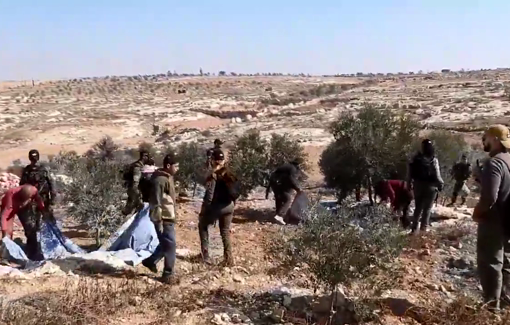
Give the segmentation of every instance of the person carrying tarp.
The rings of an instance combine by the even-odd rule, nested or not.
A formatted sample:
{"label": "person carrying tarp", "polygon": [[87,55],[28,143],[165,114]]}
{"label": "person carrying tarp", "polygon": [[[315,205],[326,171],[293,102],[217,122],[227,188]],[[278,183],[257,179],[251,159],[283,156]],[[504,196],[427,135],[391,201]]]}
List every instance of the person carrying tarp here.
{"label": "person carrying tarp", "polygon": [[215,149],[211,156],[212,166],[212,170],[206,181],[206,191],[199,216],[199,224],[198,224],[201,247],[201,252],[202,258],[205,263],[210,263],[209,246],[209,239],[208,228],[218,221],[224,250],[224,255],[223,266],[232,266],[234,263],[232,252],[230,230],[236,201],[240,195],[240,184],[237,178],[225,165],[225,156],[221,149]]}
{"label": "person carrying tarp", "polygon": [[[49,213],[44,204],[43,200],[39,194],[37,187],[27,184],[8,190],[4,195],[1,202],[1,210],[0,214],[2,237],[8,237],[12,239],[13,235],[13,226],[15,215],[17,215],[24,229],[25,235],[27,239],[26,246],[27,257],[32,260],[41,260],[43,259],[39,244],[37,240],[37,232],[40,228],[41,214],[46,217]],[[30,213],[18,213],[29,207],[32,203],[36,204],[38,213],[34,214]]]}
{"label": "person carrying tarp", "polygon": [[149,160],[150,156],[149,152],[145,150],[141,150],[139,159],[125,168],[123,175],[124,185],[127,189],[127,193],[128,197],[124,208],[122,212],[125,216],[131,214],[133,210],[140,211],[143,207],[142,196],[140,192],[139,186],[142,175],[142,169]]}
{"label": "person carrying tarp", "polygon": [[295,191],[299,193],[302,191],[297,181],[300,171],[300,166],[303,162],[302,158],[297,158],[289,163],[286,163],[280,166],[271,174],[266,192],[266,199],[268,199],[270,191],[273,191],[275,199],[276,211],[275,220],[285,225],[284,219],[292,203],[292,192]]}
{"label": "person carrying tarp", "polygon": [[463,154],[460,162],[456,163],[453,167],[451,171],[451,175],[455,182],[452,195],[451,202],[448,206],[453,206],[456,202],[459,192],[461,195],[461,205],[465,205],[466,199],[470,192],[468,186],[467,188],[466,181],[471,177],[472,171],[471,164],[468,162],[466,154]]}
{"label": "person carrying tarp", "polygon": [[157,263],[164,257],[164,267],[161,282],[168,284],[178,284],[179,280],[174,276],[174,269],[176,258],[176,235],[175,231],[176,213],[176,197],[174,180],[174,176],[180,167],[174,154],[170,153],[165,156],[163,162],[163,168],[158,169],[152,174],[151,181],[152,186],[149,203],[150,209],[150,217],[155,227],[157,235],[159,240],[159,244],[153,254],[142,262],[143,265],[153,272],[157,274]]}

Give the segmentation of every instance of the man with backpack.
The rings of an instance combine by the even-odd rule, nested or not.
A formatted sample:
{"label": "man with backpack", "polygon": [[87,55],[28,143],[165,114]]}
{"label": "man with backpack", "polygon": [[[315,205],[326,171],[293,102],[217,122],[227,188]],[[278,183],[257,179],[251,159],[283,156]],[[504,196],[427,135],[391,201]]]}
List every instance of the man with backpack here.
{"label": "man with backpack", "polygon": [[230,231],[236,199],[240,196],[240,185],[239,181],[225,165],[225,156],[221,149],[216,149],[211,153],[212,173],[207,177],[206,184],[206,191],[199,216],[199,222],[198,226],[201,245],[201,252],[204,262],[210,263],[209,246],[209,239],[208,228],[217,221],[219,222],[220,234],[222,239],[224,251],[224,255],[223,266],[232,266],[234,263],[232,252]]}
{"label": "man with backpack", "polygon": [[431,210],[438,194],[443,188],[444,182],[441,176],[439,164],[438,160],[435,156],[435,151],[431,140],[426,139],[421,142],[421,150],[414,156],[409,165],[408,172],[408,186],[413,188],[415,203],[415,209],[412,222],[411,233],[414,234],[418,232],[418,226],[420,226],[420,231],[427,232],[430,221]]}
{"label": "man with backpack", "polygon": [[479,201],[473,211],[473,220],[478,223],[477,240],[477,263],[484,300],[491,310],[497,312],[500,307],[500,302],[510,306],[510,170],[510,136],[508,128],[503,125],[493,125],[486,130],[482,139],[484,151],[489,153],[489,158],[484,164],[480,175],[481,193]]}
{"label": "man with backpack", "polygon": [[460,162],[456,163],[453,167],[451,171],[451,175],[455,182],[452,195],[451,202],[449,206],[453,206],[456,202],[459,192],[461,195],[461,205],[465,205],[466,199],[470,192],[468,186],[467,188],[466,182],[471,176],[472,170],[471,165],[468,161],[466,154],[463,154]]}
{"label": "man with backpack", "polygon": [[164,257],[164,267],[161,282],[168,284],[178,284],[179,281],[174,277],[174,269],[176,258],[176,235],[175,231],[176,213],[176,197],[175,186],[173,178],[179,168],[178,162],[174,154],[170,153],[165,156],[163,162],[163,168],[158,169],[152,174],[151,183],[152,187],[150,193],[149,205],[150,207],[150,218],[154,224],[159,241],[159,245],[151,256],[141,262],[143,265],[153,272],[157,273],[157,263]]}
{"label": "man with backpack", "polygon": [[142,169],[149,160],[150,156],[149,152],[145,150],[141,150],[139,160],[129,165],[124,172],[123,176],[124,184],[127,189],[127,194],[128,196],[125,207],[122,212],[126,216],[130,214],[135,210],[137,211],[143,208],[142,196],[139,189],[140,181],[142,177]]}
{"label": "man with backpack", "polygon": [[282,224],[285,224],[284,218],[292,203],[292,192],[295,191],[300,194],[301,190],[298,184],[298,178],[300,171],[299,167],[303,161],[301,158],[297,158],[290,162],[280,166],[271,174],[266,192],[266,199],[268,199],[270,191],[272,190],[275,198],[276,210],[275,220]]}

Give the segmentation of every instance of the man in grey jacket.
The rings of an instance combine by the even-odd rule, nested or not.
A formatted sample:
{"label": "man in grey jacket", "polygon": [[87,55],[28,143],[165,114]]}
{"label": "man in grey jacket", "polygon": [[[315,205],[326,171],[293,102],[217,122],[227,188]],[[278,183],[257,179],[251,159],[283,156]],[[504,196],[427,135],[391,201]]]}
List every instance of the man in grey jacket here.
{"label": "man in grey jacket", "polygon": [[444,186],[444,182],[441,176],[439,164],[438,160],[435,156],[435,151],[431,140],[427,139],[422,140],[421,151],[414,156],[408,168],[408,184],[413,187],[415,202],[415,209],[412,222],[411,234],[417,233],[418,225],[420,225],[420,231],[426,232],[430,221],[431,210],[435,199]]}
{"label": "man in grey jacket", "polygon": [[482,139],[485,152],[489,152],[489,159],[485,162],[480,174],[481,192],[480,199],[473,212],[473,220],[478,223],[477,246],[477,262],[484,300],[492,310],[498,311],[501,303],[510,304],[510,237],[508,220],[509,216],[508,201],[510,197],[510,155],[508,151],[510,147],[510,137],[508,128],[503,125],[492,125],[486,131]]}

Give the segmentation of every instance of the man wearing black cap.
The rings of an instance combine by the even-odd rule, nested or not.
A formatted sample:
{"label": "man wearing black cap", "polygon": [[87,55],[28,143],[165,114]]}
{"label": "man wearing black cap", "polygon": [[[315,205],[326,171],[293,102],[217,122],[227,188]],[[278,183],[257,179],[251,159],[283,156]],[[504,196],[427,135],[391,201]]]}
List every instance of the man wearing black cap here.
{"label": "man wearing black cap", "polygon": [[413,217],[412,230],[412,234],[416,233],[420,223],[420,231],[426,232],[430,221],[431,210],[435,199],[444,186],[444,182],[441,176],[439,164],[438,160],[435,156],[435,151],[431,140],[425,138],[422,142],[420,151],[413,158],[409,165],[408,174],[408,186],[413,187],[415,202],[415,209]]}
{"label": "man wearing black cap", "polygon": [[276,209],[276,214],[275,218],[279,223],[286,224],[283,220],[292,203],[292,193],[294,189],[297,193],[301,192],[297,179],[300,171],[300,166],[303,162],[302,158],[297,158],[290,162],[282,165],[275,170],[271,175],[269,180],[269,184],[266,190],[266,199],[268,198],[271,190],[273,191],[275,199]]}
{"label": "man wearing black cap", "polygon": [[134,209],[139,210],[143,207],[142,196],[139,187],[140,181],[142,177],[142,170],[145,164],[150,161],[150,156],[149,152],[145,150],[140,150],[140,158],[129,166],[123,176],[124,180],[125,187],[127,188],[127,194],[128,196],[125,207],[122,212],[126,216],[133,212]]}
{"label": "man wearing black cap", "polygon": [[157,272],[157,263],[164,257],[164,267],[161,282],[168,284],[176,284],[179,282],[174,275],[174,269],[176,258],[176,239],[175,228],[176,216],[175,212],[176,204],[176,197],[174,181],[173,177],[179,169],[179,165],[174,154],[170,153],[165,156],[163,162],[163,168],[158,169],[152,174],[151,181],[152,189],[150,192],[150,217],[155,227],[158,238],[160,243],[153,254],[142,262],[143,265],[155,273]]}
{"label": "man wearing black cap", "polygon": [[225,165],[225,156],[221,149],[214,149],[211,155],[211,161],[212,171],[206,181],[206,189],[201,210],[199,217],[199,232],[201,244],[201,252],[203,260],[209,264],[209,244],[208,227],[218,221],[224,250],[224,257],[223,266],[230,266],[234,264],[231,245],[230,230],[236,200],[239,196],[239,182],[237,179]]}
{"label": "man wearing black cap", "polygon": [[221,150],[221,146],[222,146],[224,142],[219,139],[215,139],[214,142],[214,147],[208,149],[206,153],[207,155],[206,163],[206,167],[211,168],[212,166],[212,159],[211,159],[213,151],[216,149],[217,149]]}
{"label": "man wearing black cap", "polygon": [[[37,149],[33,149],[29,151],[28,157],[31,163],[23,169],[22,175],[20,181],[20,185],[30,184],[37,188],[39,195],[43,200],[46,212],[52,216],[53,207],[56,197],[55,186],[52,178],[49,169],[43,166],[39,163],[40,155]],[[36,213],[35,206],[31,205],[19,212],[22,214],[32,214]],[[28,216],[21,216],[30,219]]]}

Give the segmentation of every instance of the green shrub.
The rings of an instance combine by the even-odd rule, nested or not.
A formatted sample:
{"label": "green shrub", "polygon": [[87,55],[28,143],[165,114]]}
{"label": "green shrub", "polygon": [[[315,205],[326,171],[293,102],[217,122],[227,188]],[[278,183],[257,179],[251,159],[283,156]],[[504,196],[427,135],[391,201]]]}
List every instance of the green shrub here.
{"label": "green shrub", "polygon": [[229,166],[241,181],[241,196],[246,198],[252,190],[259,186],[266,186],[268,177],[275,168],[298,157],[303,158],[304,163],[301,167],[305,170],[308,168],[307,157],[303,147],[296,141],[291,139],[287,134],[284,135],[272,134],[271,139],[268,141],[262,138],[259,131],[255,130],[250,130],[237,139],[229,156]]}
{"label": "green shrub", "polygon": [[176,149],[177,158],[179,162],[179,170],[175,177],[176,180],[179,184],[179,190],[189,190],[193,188],[198,184],[203,184],[205,181],[206,168],[205,164],[206,160],[206,156],[205,149],[200,146],[196,141],[191,143],[181,143]]}

